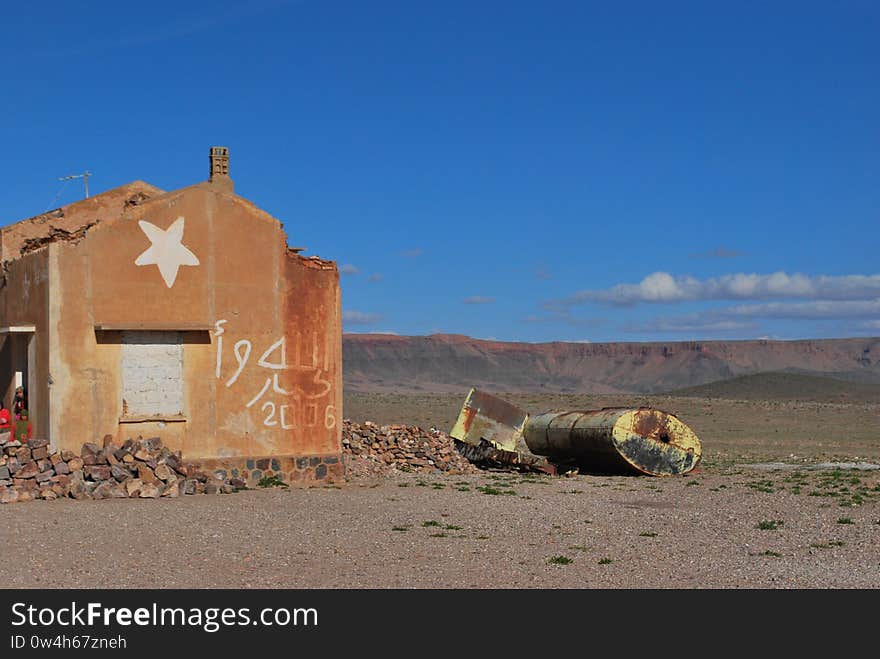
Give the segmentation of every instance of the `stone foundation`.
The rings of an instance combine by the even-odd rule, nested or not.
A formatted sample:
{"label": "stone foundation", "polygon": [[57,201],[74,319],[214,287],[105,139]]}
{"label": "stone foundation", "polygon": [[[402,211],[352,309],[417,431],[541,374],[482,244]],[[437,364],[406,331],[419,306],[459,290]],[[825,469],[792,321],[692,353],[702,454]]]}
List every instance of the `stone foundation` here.
{"label": "stone foundation", "polygon": [[345,473],[344,457],[340,454],[317,456],[288,456],[206,459],[197,461],[202,470],[212,473],[220,480],[239,479],[243,481],[251,488],[257,487],[261,479],[276,477],[291,486],[311,486],[344,481]]}

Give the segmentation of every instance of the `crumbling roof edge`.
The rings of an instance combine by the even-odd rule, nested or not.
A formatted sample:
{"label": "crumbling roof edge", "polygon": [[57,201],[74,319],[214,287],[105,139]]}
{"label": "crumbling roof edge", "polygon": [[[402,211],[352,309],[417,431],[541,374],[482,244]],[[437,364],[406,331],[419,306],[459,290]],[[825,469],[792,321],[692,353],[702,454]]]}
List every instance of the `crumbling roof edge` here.
{"label": "crumbling roof edge", "polygon": [[75,207],[84,206],[94,200],[131,188],[148,188],[153,190],[162,195],[167,194],[165,191],[142,180],[137,179],[132,181],[80,200],[19,220],[4,225],[0,228],[0,232],[4,232],[17,226],[31,222],[35,222],[40,219],[62,211],[66,214],[68,212]]}

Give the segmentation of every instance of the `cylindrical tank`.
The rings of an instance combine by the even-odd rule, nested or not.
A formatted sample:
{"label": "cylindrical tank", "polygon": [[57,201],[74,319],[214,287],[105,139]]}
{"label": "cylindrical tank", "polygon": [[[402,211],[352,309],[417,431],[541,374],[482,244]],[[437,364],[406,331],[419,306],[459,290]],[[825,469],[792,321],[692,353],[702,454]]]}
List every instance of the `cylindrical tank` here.
{"label": "cylindrical tank", "polygon": [[674,415],[650,408],[606,408],[594,411],[546,412],[529,418],[524,428],[524,440],[533,453],[545,456],[554,461],[574,463],[583,468],[599,471],[622,473],[634,471],[652,475],[673,475],[686,473],[696,466],[701,456],[701,444],[695,433]]}

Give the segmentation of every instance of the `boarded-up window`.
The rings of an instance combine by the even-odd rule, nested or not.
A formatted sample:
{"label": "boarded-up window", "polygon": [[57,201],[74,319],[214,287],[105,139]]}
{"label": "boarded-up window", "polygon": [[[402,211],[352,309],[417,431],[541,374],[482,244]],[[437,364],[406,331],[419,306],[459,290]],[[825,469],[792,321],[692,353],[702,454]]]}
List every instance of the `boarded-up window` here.
{"label": "boarded-up window", "polygon": [[177,415],[183,413],[183,348],[181,331],[122,331],[122,358],[123,414],[127,416],[154,415]]}

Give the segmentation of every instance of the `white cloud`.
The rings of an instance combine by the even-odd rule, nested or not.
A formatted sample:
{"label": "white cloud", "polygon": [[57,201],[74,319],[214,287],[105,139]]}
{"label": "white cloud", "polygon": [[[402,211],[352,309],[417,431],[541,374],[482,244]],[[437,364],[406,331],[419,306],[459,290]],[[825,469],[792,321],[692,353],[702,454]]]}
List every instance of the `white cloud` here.
{"label": "white cloud", "polygon": [[487,304],[495,302],[495,298],[484,296],[476,295],[474,296],[470,296],[463,299],[464,304],[474,305]]}
{"label": "white cloud", "polygon": [[354,311],[342,311],[342,319],[345,324],[354,325],[366,325],[373,324],[382,319],[382,315],[377,313]]}
{"label": "white cloud", "polygon": [[721,310],[717,313],[730,317],[770,318],[785,319],[828,319],[880,317],[880,298],[872,300],[817,300],[808,302],[790,303],[770,303],[746,305],[740,305]]}
{"label": "white cloud", "polygon": [[666,272],[654,272],[636,284],[619,284],[607,289],[579,291],[570,297],[545,303],[545,308],[558,309],[578,304],[591,303],[626,306],[642,303],[674,303],[698,300],[751,300],[797,298],[819,300],[869,300],[880,296],[880,275],[810,276],[798,273],[790,274],[781,271],[770,274],[738,273],[700,280],[689,275],[674,276]]}
{"label": "white cloud", "polygon": [[344,264],[339,267],[339,273],[343,275],[356,275],[360,272],[358,268],[352,264]]}
{"label": "white cloud", "polygon": [[380,273],[373,273],[368,277],[367,281],[371,283],[375,283],[380,281],[384,278],[383,277]]}
{"label": "white cloud", "polygon": [[655,318],[644,323],[637,323],[625,326],[623,330],[631,332],[731,332],[758,328],[756,321],[762,319],[819,320],[869,319],[856,325],[861,329],[880,329],[880,298],[873,300],[819,300],[803,302],[779,302],[739,305],[697,313],[684,314],[679,316]]}
{"label": "white cloud", "polygon": [[704,317],[697,314],[690,314],[685,316],[666,318],[657,318],[642,324],[634,324],[623,327],[626,332],[666,333],[687,332],[737,332],[756,328],[755,322],[747,321],[729,320],[710,317]]}

